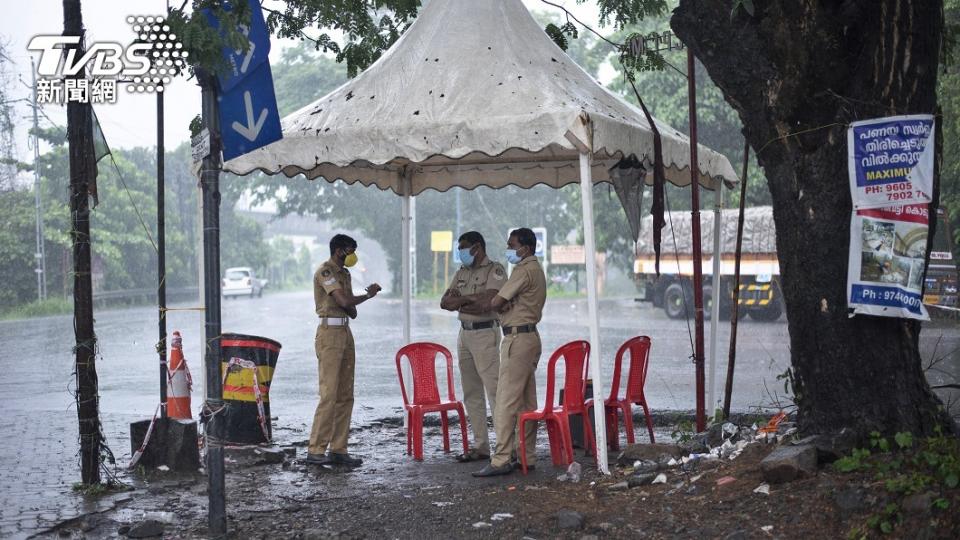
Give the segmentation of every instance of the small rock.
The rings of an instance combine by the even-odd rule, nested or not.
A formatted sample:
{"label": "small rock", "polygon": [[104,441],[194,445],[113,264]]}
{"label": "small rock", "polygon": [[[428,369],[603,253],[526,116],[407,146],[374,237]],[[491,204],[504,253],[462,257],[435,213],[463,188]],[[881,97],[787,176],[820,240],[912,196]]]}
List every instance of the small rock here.
{"label": "small rock", "polygon": [[129,531],[131,527],[128,525],[123,525],[118,528],[118,534],[122,535],[126,535]]}
{"label": "small rock", "polygon": [[613,528],[614,528],[614,524],[607,522],[602,522],[597,525],[597,529],[598,528],[603,531],[608,531]]}
{"label": "small rock", "polygon": [[633,467],[635,473],[651,473],[659,471],[662,465],[656,461],[648,460],[639,460],[634,463]]}
{"label": "small rock", "polygon": [[747,540],[749,537],[746,531],[742,530],[736,530],[724,537],[724,540]]}
{"label": "small rock", "polygon": [[651,483],[654,484],[666,484],[667,480],[667,478],[666,474],[662,473],[660,473],[653,479]]}
{"label": "small rock", "polygon": [[488,528],[492,527],[492,524],[486,522],[480,521],[481,522],[476,522],[472,524],[472,527],[477,529],[484,528]]}
{"label": "small rock", "polygon": [[904,511],[916,514],[924,514],[929,513],[934,497],[934,493],[930,492],[926,492],[921,494],[915,494],[905,497],[902,502],[902,507]]}
{"label": "small rock", "polygon": [[629,485],[628,481],[622,481],[611,485],[607,488],[611,491],[620,491],[629,489]]}
{"label": "small rock", "polygon": [[656,477],[655,473],[646,473],[644,474],[637,474],[630,477],[627,480],[628,487],[632,488],[651,484]]}
{"label": "small rock", "polygon": [[815,475],[817,468],[817,448],[812,445],[803,445],[801,446],[781,446],[777,448],[761,461],[760,465],[764,480],[771,483],[784,483],[801,477]]}
{"label": "small rock", "polygon": [[584,516],[578,512],[566,509],[559,511],[556,516],[557,520],[557,524],[560,529],[566,529],[579,530],[583,529],[585,522]]}
{"label": "small rock", "polygon": [[844,456],[849,455],[859,442],[858,438],[853,430],[849,428],[845,428],[837,433],[818,435],[813,443],[817,449],[818,462],[822,464],[825,463],[831,463]]}
{"label": "small rock", "polygon": [[135,524],[134,523],[126,533],[129,538],[147,538],[161,536],[164,530],[164,524],[155,520],[145,520]]}

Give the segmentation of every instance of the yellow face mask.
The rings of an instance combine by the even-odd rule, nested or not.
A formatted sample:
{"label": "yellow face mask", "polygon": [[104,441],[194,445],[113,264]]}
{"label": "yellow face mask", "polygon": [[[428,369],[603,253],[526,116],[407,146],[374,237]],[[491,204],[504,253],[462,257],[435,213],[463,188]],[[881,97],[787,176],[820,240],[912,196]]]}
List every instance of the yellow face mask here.
{"label": "yellow face mask", "polygon": [[344,260],[344,266],[349,268],[354,266],[358,262],[358,258],[355,253],[347,254]]}

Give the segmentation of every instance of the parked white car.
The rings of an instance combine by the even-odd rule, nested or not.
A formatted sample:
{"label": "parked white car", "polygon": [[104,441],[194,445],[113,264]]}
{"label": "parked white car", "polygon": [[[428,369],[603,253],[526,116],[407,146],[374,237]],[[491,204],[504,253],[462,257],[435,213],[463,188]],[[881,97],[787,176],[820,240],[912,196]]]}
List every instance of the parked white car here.
{"label": "parked white car", "polygon": [[267,280],[261,280],[256,277],[253,269],[249,267],[236,267],[226,269],[224,278],[222,280],[222,297],[227,298],[233,296],[262,296],[263,289],[267,284]]}

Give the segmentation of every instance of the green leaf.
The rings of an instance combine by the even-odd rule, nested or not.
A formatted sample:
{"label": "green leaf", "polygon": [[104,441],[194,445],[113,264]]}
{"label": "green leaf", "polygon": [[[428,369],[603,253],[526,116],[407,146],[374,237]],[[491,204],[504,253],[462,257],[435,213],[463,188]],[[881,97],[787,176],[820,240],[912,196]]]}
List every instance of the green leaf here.
{"label": "green leaf", "polygon": [[957,487],[960,482],[960,477],[959,479],[957,473],[950,473],[944,478],[944,483],[948,488],[952,489]]}
{"label": "green leaf", "polygon": [[895,441],[900,449],[904,449],[912,447],[914,441],[912,433],[908,432],[898,432],[894,437]]}
{"label": "green leaf", "polygon": [[947,499],[943,498],[938,498],[933,502],[933,506],[938,509],[944,510],[948,508],[949,506],[949,502]]}

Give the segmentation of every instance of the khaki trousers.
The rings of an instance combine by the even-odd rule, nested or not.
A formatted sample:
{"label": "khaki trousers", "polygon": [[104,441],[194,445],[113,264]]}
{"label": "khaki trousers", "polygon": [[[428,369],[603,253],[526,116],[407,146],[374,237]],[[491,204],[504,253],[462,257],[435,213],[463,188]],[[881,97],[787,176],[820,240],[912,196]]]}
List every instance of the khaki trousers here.
{"label": "khaki trousers", "polygon": [[490,455],[490,449],[487,422],[487,402],[489,402],[491,412],[495,411],[495,407],[500,364],[500,330],[498,326],[486,329],[472,330],[461,329],[458,339],[458,359],[464,403],[473,434],[473,443],[472,448],[483,454]]}
{"label": "khaki trousers", "polygon": [[319,385],[320,400],[315,412],[308,450],[312,454],[323,454],[328,449],[336,453],[346,453],[354,398],[355,346],[353,336],[348,326],[328,326],[321,324],[316,331],[315,348],[318,361]]}
{"label": "khaki trousers", "polygon": [[[535,373],[542,350],[540,336],[535,332],[504,336],[501,345],[501,359],[494,417],[494,427],[496,435],[496,451],[491,460],[491,464],[496,467],[502,467],[510,462],[512,455],[519,455],[519,441],[517,433],[519,413],[537,409],[537,403]],[[528,465],[535,463],[535,453],[537,422],[526,422],[524,435]]]}

